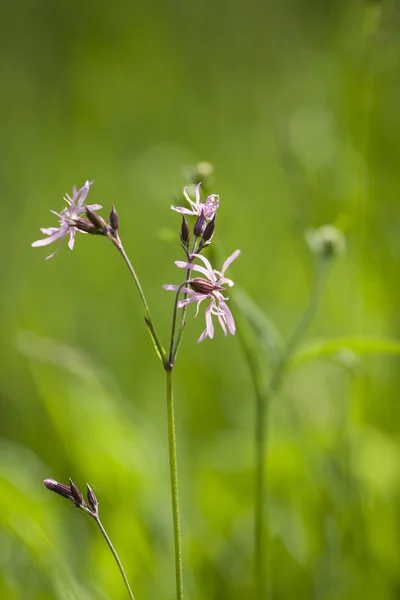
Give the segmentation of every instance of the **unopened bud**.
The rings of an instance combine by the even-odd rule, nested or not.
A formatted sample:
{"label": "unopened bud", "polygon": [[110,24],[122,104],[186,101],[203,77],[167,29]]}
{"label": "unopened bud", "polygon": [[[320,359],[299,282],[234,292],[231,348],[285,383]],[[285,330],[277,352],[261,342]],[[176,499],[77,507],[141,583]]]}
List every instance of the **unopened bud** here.
{"label": "unopened bud", "polygon": [[184,173],[187,180],[196,185],[201,181],[205,187],[209,187],[213,182],[213,177],[214,171],[213,166],[210,162],[202,161],[190,167],[186,168]]}
{"label": "unopened bud", "polygon": [[112,205],[112,207],[110,215],[110,223],[111,227],[114,232],[117,232],[119,228],[119,221],[118,214],[116,210],[114,205]]}
{"label": "unopened bud", "polygon": [[87,217],[92,224],[96,229],[96,231],[89,231],[89,233],[105,233],[107,229],[107,227],[106,223],[103,218],[98,215],[97,213],[93,212],[88,208],[86,206],[86,213]]}
{"label": "unopened bud", "polygon": [[73,499],[70,486],[67,486],[58,482],[53,479],[47,479],[43,482],[46,488],[68,499],[73,500]]}
{"label": "unopened bud", "polygon": [[206,227],[203,234],[203,242],[208,242],[212,239],[215,229],[215,214],[211,221],[210,220]]}
{"label": "unopened bud", "polygon": [[81,231],[87,233],[92,234],[96,234],[98,231],[98,229],[93,223],[86,219],[81,218],[77,218],[74,222],[74,226]]}
{"label": "unopened bud", "polygon": [[221,286],[217,286],[208,280],[203,278],[193,278],[190,282],[190,286],[195,292],[206,295],[210,294],[216,291],[220,291],[223,289]]}
{"label": "unopened bud", "polygon": [[182,219],[182,223],[180,235],[181,242],[186,246],[188,243],[190,239],[190,231],[188,223],[185,217],[183,215]]}
{"label": "unopened bud", "polygon": [[94,493],[89,484],[85,484],[87,485],[87,497],[88,503],[94,514],[97,515],[98,513],[98,502],[96,497]]}
{"label": "unopened bud", "polygon": [[198,217],[194,226],[193,231],[194,236],[197,237],[201,236],[203,232],[206,223],[206,219],[204,215],[203,210],[200,215]]}
{"label": "unopened bud", "polygon": [[333,225],[329,224],[319,227],[321,228],[308,230],[305,234],[306,240],[312,252],[324,258],[330,258],[342,254],[345,249],[345,238],[342,232]]}
{"label": "unopened bud", "polygon": [[86,506],[83,496],[78,487],[73,483],[72,479],[69,479],[70,485],[71,495],[74,502],[76,506],[80,507],[82,506]]}

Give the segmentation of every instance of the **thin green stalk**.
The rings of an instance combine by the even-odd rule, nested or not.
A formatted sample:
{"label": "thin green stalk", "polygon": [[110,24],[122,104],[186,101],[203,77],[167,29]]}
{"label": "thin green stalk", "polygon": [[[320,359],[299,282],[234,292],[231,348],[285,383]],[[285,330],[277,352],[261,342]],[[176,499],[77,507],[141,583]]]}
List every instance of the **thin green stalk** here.
{"label": "thin green stalk", "polygon": [[[176,358],[182,339],[184,330],[186,323],[186,314],[187,308],[185,305],[182,309],[179,333],[177,337],[176,343],[171,354],[171,361],[174,362]],[[188,263],[192,263],[193,259],[190,255],[196,252],[197,248],[198,237],[195,237],[194,240],[191,253],[188,256]],[[186,274],[186,279],[188,284],[191,276],[191,269],[187,269]],[[187,294],[185,294],[183,299],[187,299]]]}
{"label": "thin green stalk", "polygon": [[157,333],[151,316],[149,307],[142,287],[135,271],[123,246],[122,242],[119,236],[110,235],[108,236],[121,255],[130,272],[138,291],[144,308],[145,316],[145,321],[150,333],[157,353],[163,363],[165,363],[166,358],[166,354],[162,344]]}
{"label": "thin green stalk", "polygon": [[270,596],[271,583],[267,568],[268,560],[266,545],[266,516],[265,512],[266,494],[265,459],[268,435],[268,410],[270,402],[279,390],[285,373],[288,361],[310,325],[317,311],[322,290],[326,264],[324,260],[317,260],[315,274],[308,305],[295,329],[285,345],[280,356],[273,369],[267,387],[263,386],[256,362],[249,349],[245,350],[255,391],[256,401],[256,412],[255,435],[256,446],[255,519],[255,579],[256,599],[261,600]]}
{"label": "thin green stalk", "polygon": [[[176,325],[177,310],[178,310],[179,295],[181,291],[184,286],[191,282],[188,280],[182,283],[177,290],[176,293],[174,304],[172,322],[171,332],[170,347],[169,351],[168,360],[169,367],[173,367],[175,360],[176,356],[176,352],[174,352],[175,333]],[[186,292],[184,298],[188,297]],[[183,330],[181,325],[180,332]],[[188,269],[189,274],[190,276],[190,272]]]}
{"label": "thin green stalk", "polygon": [[173,392],[172,381],[172,370],[166,369],[166,392],[167,404],[168,426],[169,448],[170,470],[172,499],[173,521],[175,552],[176,587],[177,595],[177,600],[183,600],[183,568],[181,538],[180,516],[179,505],[178,474],[177,464],[176,441]]}
{"label": "thin green stalk", "polygon": [[98,517],[94,517],[97,524],[102,534],[112,553],[117,564],[131,600],[135,600],[135,599],[123,567],[123,566],[115,549],[106,531]]}

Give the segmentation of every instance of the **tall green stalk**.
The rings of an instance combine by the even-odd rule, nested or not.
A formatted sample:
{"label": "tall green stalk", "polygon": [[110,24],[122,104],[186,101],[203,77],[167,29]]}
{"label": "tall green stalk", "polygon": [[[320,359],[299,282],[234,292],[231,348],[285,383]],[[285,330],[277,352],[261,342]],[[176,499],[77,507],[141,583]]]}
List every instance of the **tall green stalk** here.
{"label": "tall green stalk", "polygon": [[317,311],[321,294],[326,264],[325,260],[319,258],[316,263],[315,272],[309,302],[297,326],[281,351],[271,370],[268,382],[264,384],[263,368],[250,345],[244,336],[240,334],[240,338],[245,354],[253,383],[256,403],[255,418],[255,455],[256,465],[255,488],[254,527],[254,540],[255,596],[256,600],[262,600],[270,596],[271,583],[268,572],[267,535],[267,518],[266,514],[267,494],[265,467],[265,457],[267,452],[269,407],[270,403],[281,387],[288,362],[311,323]]}
{"label": "tall green stalk", "polygon": [[170,471],[172,498],[173,522],[175,550],[175,566],[176,578],[177,600],[183,600],[183,563],[182,556],[181,533],[179,502],[178,475],[176,443],[176,439],[172,377],[172,370],[165,369],[166,379],[166,391],[167,405],[168,427]]}

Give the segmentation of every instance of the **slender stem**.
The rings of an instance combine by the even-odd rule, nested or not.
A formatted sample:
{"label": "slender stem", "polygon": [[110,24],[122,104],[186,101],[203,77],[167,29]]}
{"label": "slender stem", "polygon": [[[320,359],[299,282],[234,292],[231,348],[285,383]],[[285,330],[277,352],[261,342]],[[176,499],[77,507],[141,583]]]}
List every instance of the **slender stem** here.
{"label": "slender stem", "polygon": [[282,383],[288,361],[310,325],[317,311],[322,290],[326,263],[319,259],[316,264],[315,274],[308,304],[297,326],[283,348],[281,354],[272,371],[268,385],[264,387],[261,381],[257,364],[248,348],[245,351],[255,389],[256,405],[255,439],[256,443],[255,522],[255,579],[256,599],[261,600],[270,596],[271,583],[267,567],[268,559],[266,547],[266,516],[265,512],[266,496],[266,484],[265,461],[268,433],[268,409],[271,401],[278,391]]}
{"label": "slender stem", "polygon": [[135,599],[123,567],[123,566],[115,549],[108,535],[99,518],[100,517],[95,517],[95,520],[102,534],[112,553],[117,564],[131,600],[135,600]]}
{"label": "slender stem", "polygon": [[[169,367],[173,367],[176,355],[174,352],[175,333],[177,312],[179,299],[179,295],[183,287],[184,286],[190,283],[190,281],[186,279],[179,287],[176,292],[173,312],[171,332],[170,347],[168,359]],[[184,298],[187,298],[187,293],[185,292]]]}
{"label": "slender stem", "polygon": [[131,274],[137,288],[144,308],[145,316],[145,320],[148,328],[156,349],[156,351],[162,361],[165,362],[166,358],[166,354],[159,337],[155,329],[151,316],[149,307],[142,287],[139,279],[131,263],[120,238],[110,234],[108,236],[121,255]]}
{"label": "slender stem", "polygon": [[[186,322],[186,312],[187,308],[185,305],[182,310],[179,332],[175,346],[172,353],[171,361],[174,362],[176,358],[182,338]],[[196,252],[197,248],[198,237],[195,237],[194,240],[191,253],[188,256],[188,263],[192,263],[193,259],[191,255]],[[189,281],[191,277],[191,269],[187,269],[186,274],[186,280]],[[187,294],[185,294],[183,299],[187,299]]]}
{"label": "slender stem", "polygon": [[174,534],[175,556],[176,584],[177,600],[183,600],[183,568],[181,538],[180,516],[179,505],[178,474],[177,462],[176,441],[173,392],[172,381],[172,370],[166,370],[166,391],[167,403],[168,425],[169,449],[171,487],[172,497],[173,523]]}

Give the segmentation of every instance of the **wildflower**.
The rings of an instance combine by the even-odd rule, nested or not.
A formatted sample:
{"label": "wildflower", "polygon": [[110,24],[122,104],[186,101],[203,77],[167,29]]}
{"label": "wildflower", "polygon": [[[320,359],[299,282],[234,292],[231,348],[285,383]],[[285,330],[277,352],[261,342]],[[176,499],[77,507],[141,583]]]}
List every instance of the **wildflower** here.
{"label": "wildflower", "polygon": [[199,217],[203,214],[207,221],[211,220],[214,216],[219,205],[219,196],[214,194],[207,197],[205,203],[200,203],[200,190],[201,182],[195,187],[195,195],[196,199],[195,202],[189,196],[187,187],[183,188],[183,193],[187,201],[188,201],[192,209],[188,209],[183,207],[175,207],[171,205],[171,209],[182,214],[186,214]]}
{"label": "wildflower", "polygon": [[206,298],[211,300],[205,311],[206,327],[198,340],[199,344],[207,337],[214,338],[214,331],[213,316],[217,317],[224,334],[226,336],[228,332],[234,335],[236,330],[232,313],[226,303],[229,298],[223,297],[224,285],[231,287],[234,285],[233,281],[225,277],[225,273],[230,264],[239,256],[241,250],[236,250],[232,255],[227,258],[223,265],[221,272],[213,269],[208,259],[198,254],[192,255],[203,262],[204,266],[177,260],[175,263],[179,268],[200,272],[204,277],[196,277],[188,282],[189,287],[183,287],[172,285],[163,285],[164,289],[177,292],[179,290],[188,295],[188,297],[178,302],[178,309],[197,301],[197,307],[195,316],[197,316],[200,305]]}
{"label": "wildflower", "polygon": [[45,246],[59,239],[59,244],[55,252],[46,257],[46,260],[52,257],[58,250],[64,238],[69,234],[70,237],[68,245],[71,250],[74,248],[75,234],[77,230],[87,234],[94,226],[88,221],[82,219],[79,215],[89,209],[89,211],[95,211],[102,208],[99,204],[84,205],[90,186],[93,182],[86,181],[85,185],[77,191],[74,185],[72,199],[67,193],[64,199],[68,205],[58,213],[53,210],[49,211],[59,217],[59,227],[41,228],[42,233],[49,237],[31,243],[33,247]]}

